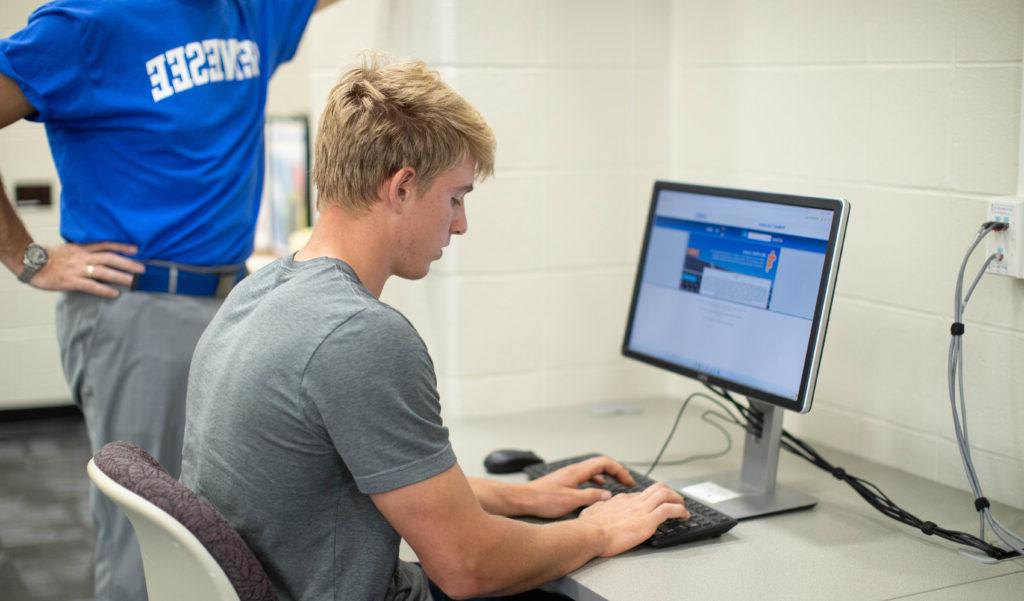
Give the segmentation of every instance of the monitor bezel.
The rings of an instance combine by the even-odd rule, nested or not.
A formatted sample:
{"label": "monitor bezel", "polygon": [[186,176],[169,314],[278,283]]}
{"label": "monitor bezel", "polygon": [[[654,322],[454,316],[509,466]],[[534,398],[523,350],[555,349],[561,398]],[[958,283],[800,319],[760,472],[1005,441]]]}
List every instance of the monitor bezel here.
{"label": "monitor bezel", "polygon": [[[811,407],[830,311],[849,211],[849,204],[845,199],[807,196],[708,186],[688,183],[659,180],[654,183],[622,346],[624,356],[746,396],[770,403],[796,412],[807,413]],[[811,332],[799,389],[796,399],[791,399],[684,366],[633,350],[629,346],[659,195],[663,191],[681,192],[735,199],[828,210],[833,213],[822,277],[816,300]]]}

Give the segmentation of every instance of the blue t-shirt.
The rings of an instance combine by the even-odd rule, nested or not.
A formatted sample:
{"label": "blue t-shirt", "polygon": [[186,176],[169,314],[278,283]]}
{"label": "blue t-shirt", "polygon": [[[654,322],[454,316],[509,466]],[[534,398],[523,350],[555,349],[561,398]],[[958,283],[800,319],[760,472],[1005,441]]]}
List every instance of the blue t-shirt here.
{"label": "blue t-shirt", "polygon": [[0,42],[0,72],[14,80],[37,112],[28,118],[44,122],[61,183],[61,234],[68,242],[84,243],[108,240],[138,244],[140,259],[159,259],[197,265],[237,264],[249,256],[263,183],[263,119],[268,82],[276,67],[293,56],[316,0],[58,0],[36,9],[25,28]]}

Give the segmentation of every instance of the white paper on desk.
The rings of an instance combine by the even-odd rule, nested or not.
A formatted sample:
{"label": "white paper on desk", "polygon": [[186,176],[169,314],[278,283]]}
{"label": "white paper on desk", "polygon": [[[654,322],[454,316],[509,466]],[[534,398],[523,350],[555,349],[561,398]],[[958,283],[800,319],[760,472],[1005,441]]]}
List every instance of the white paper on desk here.
{"label": "white paper on desk", "polygon": [[681,488],[680,491],[684,496],[689,496],[694,497],[708,504],[714,504],[730,500],[742,496],[737,492],[726,488],[710,481],[706,481]]}

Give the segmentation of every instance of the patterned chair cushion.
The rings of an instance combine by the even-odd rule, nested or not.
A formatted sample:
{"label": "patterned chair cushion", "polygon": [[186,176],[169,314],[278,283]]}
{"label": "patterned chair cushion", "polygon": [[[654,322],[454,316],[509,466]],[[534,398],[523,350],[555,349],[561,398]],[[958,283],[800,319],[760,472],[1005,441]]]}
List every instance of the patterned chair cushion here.
{"label": "patterned chair cushion", "polygon": [[152,503],[176,519],[200,541],[222,568],[242,601],[278,601],[266,573],[244,541],[214,506],[177,481],[147,452],[133,443],[118,441],[103,446],[94,457],[95,465],[116,482]]}

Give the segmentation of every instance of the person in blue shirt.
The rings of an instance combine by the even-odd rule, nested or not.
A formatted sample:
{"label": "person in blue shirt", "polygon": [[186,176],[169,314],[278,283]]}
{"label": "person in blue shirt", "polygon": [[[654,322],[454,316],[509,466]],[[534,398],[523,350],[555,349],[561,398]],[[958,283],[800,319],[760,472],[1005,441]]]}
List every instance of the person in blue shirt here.
{"label": "person in blue shirt", "polygon": [[[0,187],[0,261],[23,282],[38,289],[58,291],[57,326],[63,366],[73,399],[83,411],[93,450],[115,439],[141,444],[175,475],[179,472],[188,366],[197,340],[231,287],[245,274],[244,261],[251,252],[263,178],[263,120],[269,79],[277,67],[293,57],[311,13],[336,0],[57,0],[37,8],[23,29],[0,41],[0,129],[22,118],[44,123],[61,184],[60,232],[66,243],[48,248],[35,244]],[[146,599],[140,555],[128,520],[93,489],[93,516],[97,527],[96,598],[101,601]]]}

